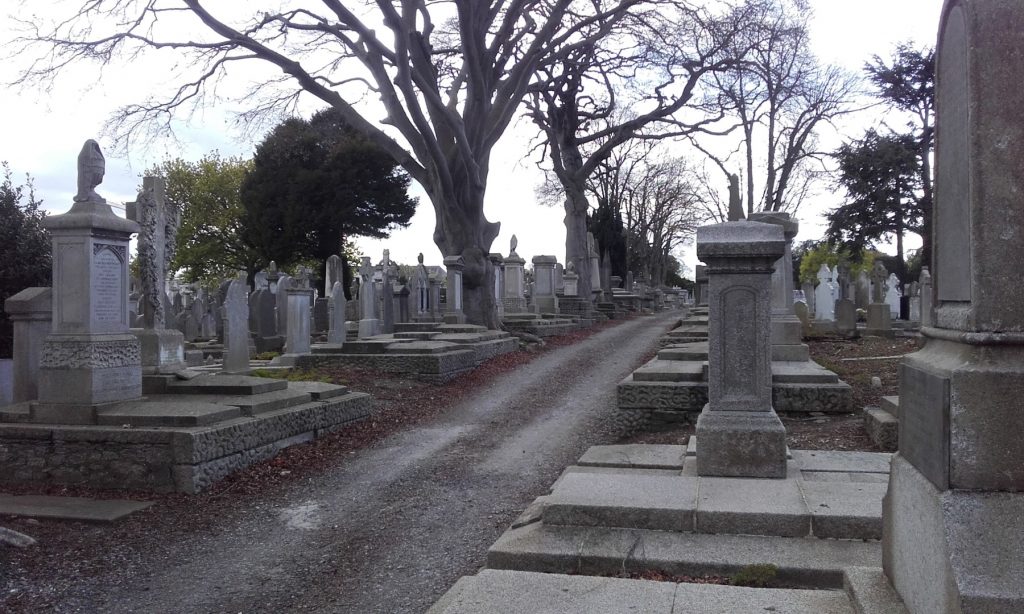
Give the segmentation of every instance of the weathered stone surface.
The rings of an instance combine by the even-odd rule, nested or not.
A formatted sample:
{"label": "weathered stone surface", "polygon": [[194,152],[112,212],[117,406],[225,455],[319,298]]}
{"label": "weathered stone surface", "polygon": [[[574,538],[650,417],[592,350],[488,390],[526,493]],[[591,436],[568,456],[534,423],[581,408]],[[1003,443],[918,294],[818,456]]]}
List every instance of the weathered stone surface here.
{"label": "weathered stone surface", "polygon": [[673,531],[692,531],[694,527],[694,513],[696,508],[697,480],[692,478],[639,475],[573,473],[564,475],[546,501],[543,517],[544,523],[558,525],[621,527]]}
{"label": "weathered stone surface", "polygon": [[621,467],[623,468],[672,469],[681,470],[687,447],[676,445],[640,444],[591,446],[577,462],[582,466]]}
{"label": "weathered stone surface", "polygon": [[812,518],[812,528],[814,536],[821,538],[850,539],[882,539],[882,500],[888,485],[880,483],[866,483],[807,481],[798,481],[808,510]]}
{"label": "weathered stone surface", "polygon": [[[697,507],[696,529],[699,533],[762,535],[771,535],[785,537],[803,537],[810,534],[811,519],[801,493],[797,480],[762,480],[701,477]],[[699,463],[703,452],[701,448],[696,455]],[[701,438],[701,447],[705,441]]]}
{"label": "weathered stone surface", "polygon": [[44,496],[40,495],[0,495],[0,515],[9,515],[36,518],[68,520],[90,522],[112,522],[151,506],[153,502],[126,500],[101,500],[78,497]]}
{"label": "weathered stone surface", "polygon": [[703,476],[786,478],[786,431],[775,412],[746,412],[732,411],[725,415],[721,412],[709,411],[705,408],[698,419],[696,432],[701,442],[701,449],[697,459],[698,473]]}

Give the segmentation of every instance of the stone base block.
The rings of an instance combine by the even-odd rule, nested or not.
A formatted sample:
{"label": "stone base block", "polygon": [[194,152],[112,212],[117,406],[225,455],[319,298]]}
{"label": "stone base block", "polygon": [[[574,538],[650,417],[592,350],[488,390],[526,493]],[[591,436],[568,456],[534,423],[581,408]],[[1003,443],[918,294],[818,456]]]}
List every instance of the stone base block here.
{"label": "stone base block", "polygon": [[161,374],[174,373],[186,368],[184,349],[184,337],[180,331],[171,330],[131,329],[132,334],[139,340],[142,370],[143,374]]}
{"label": "stone base block", "polygon": [[865,330],[865,335],[870,336],[892,337],[895,334],[892,328],[892,321],[890,307],[886,304],[870,304],[867,308],[867,324]]}
{"label": "stone base block", "polygon": [[886,574],[912,614],[1010,613],[1024,611],[1024,531],[1020,528],[1024,514],[1024,493],[949,490],[940,491],[908,461],[898,455],[893,458],[889,487],[884,501],[883,516],[884,521],[883,562]]}
{"label": "stone base block", "polygon": [[774,410],[759,412],[713,411],[706,405],[697,421],[696,434],[701,444],[697,458],[698,474],[702,476],[780,478],[786,478],[786,431]]}
{"label": "stone base block", "polygon": [[776,317],[773,315],[770,331],[772,345],[796,345],[801,343],[803,332],[803,325],[797,316],[791,314],[784,316]]}
{"label": "stone base block", "polygon": [[382,322],[378,319],[363,319],[359,321],[358,336],[360,338],[372,337],[381,334],[382,328]]}
{"label": "stone base block", "polygon": [[446,312],[443,316],[443,324],[464,324],[467,322],[467,318],[465,314],[461,312]]}
{"label": "stone base block", "polygon": [[878,407],[865,407],[863,411],[864,425],[869,437],[876,446],[886,451],[896,451],[898,444],[898,419],[890,413]]}
{"label": "stone base block", "polygon": [[809,349],[806,344],[797,344],[793,345],[772,345],[772,361],[799,362],[806,362],[810,360]]}
{"label": "stone base block", "polygon": [[44,343],[40,359],[39,382],[39,401],[48,404],[63,404],[83,406],[133,399],[141,396],[140,348],[138,339],[132,334],[116,335],[66,336],[50,335]]}

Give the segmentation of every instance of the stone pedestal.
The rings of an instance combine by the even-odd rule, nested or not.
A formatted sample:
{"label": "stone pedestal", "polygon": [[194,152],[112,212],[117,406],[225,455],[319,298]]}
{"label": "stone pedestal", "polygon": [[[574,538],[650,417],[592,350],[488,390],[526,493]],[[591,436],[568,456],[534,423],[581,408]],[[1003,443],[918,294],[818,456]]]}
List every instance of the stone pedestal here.
{"label": "stone pedestal", "polygon": [[42,347],[39,376],[39,402],[32,407],[32,421],[50,423],[93,423],[97,405],[138,398],[141,394],[140,343],[128,329],[128,242],[131,234],[140,231],[137,223],[115,216],[105,201],[76,202],[68,213],[46,218],[44,224],[51,234],[53,243],[53,327]]}
{"label": "stone pedestal", "polygon": [[51,288],[27,288],[6,299],[4,306],[13,327],[12,403],[34,400],[38,398],[38,380],[39,360],[43,342],[52,327],[52,299]]}
{"label": "stone pedestal", "polygon": [[526,313],[527,305],[524,295],[525,284],[524,273],[525,260],[512,251],[508,257],[503,260],[504,280],[504,297],[503,302],[505,313]]}
{"label": "stone pedestal", "polygon": [[793,279],[791,245],[799,230],[799,225],[788,213],[774,212],[756,212],[749,215],[749,221],[773,224],[782,227],[786,242],[785,253],[774,265],[775,269],[772,275],[772,308],[771,327],[772,361],[809,361],[808,345],[802,343],[803,325],[795,313],[793,302]]}
{"label": "stone pedestal", "polygon": [[464,262],[461,256],[450,256],[444,258],[444,263],[447,273],[446,285],[447,289],[446,308],[444,315],[444,322],[450,324],[466,324],[466,317],[463,311],[463,296],[462,277],[464,266]]}
{"label": "stone pedestal", "polygon": [[1024,79],[1024,5],[1017,0],[947,0],[942,12],[936,56],[936,135],[933,264],[934,320],[921,331],[927,342],[922,350],[905,358],[901,371],[899,410],[899,451],[893,460],[888,491],[883,504],[883,564],[887,575],[911,614],[959,614],[1024,612],[1024,415],[1020,409],[1024,388],[1024,289],[1016,282],[1024,256],[1024,221],[1020,215],[1024,198],[1024,170],[1019,152],[1024,151],[1024,117],[1020,114],[1018,86]]}
{"label": "stone pedestal", "polygon": [[709,297],[708,403],[700,414],[696,429],[698,441],[697,470],[700,476],[784,478],[786,474],[786,442],[785,429],[772,407],[771,344],[770,329],[771,305],[771,276],[775,262],[786,252],[783,227],[773,224],[739,221],[698,228],[697,255],[707,265]]}

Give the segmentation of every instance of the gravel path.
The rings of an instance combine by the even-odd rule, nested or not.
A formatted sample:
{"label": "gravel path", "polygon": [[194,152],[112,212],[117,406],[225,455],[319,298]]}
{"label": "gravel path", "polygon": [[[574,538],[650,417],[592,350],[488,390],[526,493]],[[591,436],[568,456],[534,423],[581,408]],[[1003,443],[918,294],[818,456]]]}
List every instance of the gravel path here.
{"label": "gravel path", "polygon": [[86,590],[78,586],[61,611],[148,612],[269,612],[302,611],[373,613],[423,612],[461,576],[474,573],[484,562],[486,549],[533,498],[544,493],[560,472],[589,446],[614,440],[607,418],[615,408],[615,385],[638,366],[678,315],[662,314],[630,320],[576,344],[560,348],[496,379],[435,420],[397,432],[372,447],[355,452],[314,479],[291,485],[245,509],[233,510],[185,535],[176,535],[138,560],[127,561],[128,575],[104,574]]}

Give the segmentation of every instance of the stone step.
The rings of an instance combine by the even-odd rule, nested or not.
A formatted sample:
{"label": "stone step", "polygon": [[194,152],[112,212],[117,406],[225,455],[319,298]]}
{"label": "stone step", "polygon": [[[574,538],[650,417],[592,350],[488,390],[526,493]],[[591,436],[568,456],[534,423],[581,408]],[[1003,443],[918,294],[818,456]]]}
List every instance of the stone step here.
{"label": "stone step", "polygon": [[898,418],[899,414],[899,396],[882,396],[880,405],[881,409]]}
{"label": "stone step", "polygon": [[436,354],[453,351],[461,348],[461,346],[447,341],[411,341],[413,342],[391,345],[387,350],[387,354]]}
{"label": "stone step", "polygon": [[542,517],[545,525],[597,526],[715,534],[874,540],[880,539],[882,530],[882,500],[888,485],[876,483],[806,481],[799,479],[775,480],[654,475],[625,472],[608,474],[566,471],[544,501]]}
{"label": "stone step", "polygon": [[518,614],[526,612],[543,612],[569,614],[617,614],[628,612],[651,614],[729,614],[761,612],[831,614],[855,614],[848,596],[841,591],[773,588],[765,589],[706,584],[662,582],[634,579],[543,573],[524,571],[484,569],[474,576],[463,577],[429,610],[427,614]]}
{"label": "stone step", "polygon": [[411,339],[397,339],[393,337],[389,337],[383,338],[379,337],[358,339],[344,344],[344,352],[350,354],[383,354],[392,346],[398,344],[411,343]]}
{"label": "stone step", "polygon": [[907,608],[880,567],[849,567],[844,570],[844,589],[853,606],[855,614],[908,614]]}
{"label": "stone step", "polygon": [[678,361],[654,359],[633,372],[634,381],[651,382],[699,382],[704,380],[704,363],[691,361]]}
{"label": "stone step", "polygon": [[290,386],[288,389],[276,391],[255,395],[223,398],[218,400],[218,404],[238,407],[244,416],[251,416],[296,406],[308,403],[312,400],[311,394]]}
{"label": "stone step", "polygon": [[694,361],[703,362],[708,360],[708,343],[704,341],[700,342],[684,343],[669,346],[658,351],[657,358],[661,360],[688,361]]}
{"label": "stone step", "polygon": [[289,389],[307,393],[310,394],[312,400],[318,401],[322,401],[342,396],[348,394],[349,390],[347,386],[313,381],[295,381],[289,383]]}
{"label": "stone step", "polygon": [[437,322],[408,322],[406,323],[395,323],[394,328],[396,337],[401,333],[424,332],[435,332],[438,324]]}
{"label": "stone step", "polygon": [[242,416],[242,410],[237,407],[214,402],[211,397],[195,395],[159,395],[142,400],[120,403],[97,410],[96,415],[96,424],[100,426],[163,427],[188,427],[207,426]]}
{"label": "stone step", "polygon": [[882,450],[891,451],[896,451],[898,444],[898,419],[888,411],[878,407],[868,406],[863,409],[864,426],[871,441]]}
{"label": "stone step", "polygon": [[419,331],[401,332],[397,331],[393,334],[395,339],[410,339],[416,341],[427,341],[441,334],[441,332],[436,330],[424,331]]}
{"label": "stone step", "polygon": [[554,573],[605,574],[638,571],[648,571],[695,576],[716,575],[732,575],[750,565],[774,564],[778,571],[776,578],[782,585],[822,588],[841,588],[843,581],[843,569],[856,566],[881,567],[881,543],[873,541],[734,535],[721,535],[600,527],[560,526],[535,522],[506,531],[487,552],[487,566],[491,568]]}
{"label": "stone step", "polygon": [[440,324],[435,328],[439,332],[448,334],[469,333],[483,333],[488,330],[485,326],[466,324]]}
{"label": "stone step", "polygon": [[180,380],[170,381],[166,384],[165,392],[169,394],[235,395],[252,395],[286,389],[288,385],[288,381],[239,375],[204,375],[188,380]]}
{"label": "stone step", "polygon": [[806,362],[772,361],[771,366],[773,383],[836,383],[840,381],[836,374],[811,361]]}

